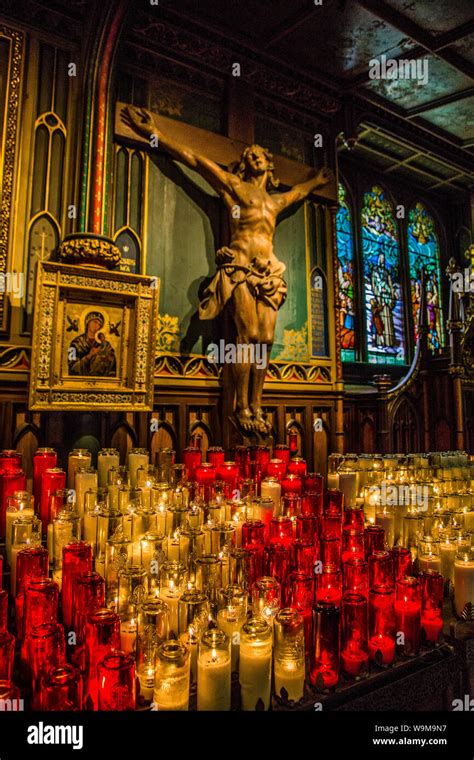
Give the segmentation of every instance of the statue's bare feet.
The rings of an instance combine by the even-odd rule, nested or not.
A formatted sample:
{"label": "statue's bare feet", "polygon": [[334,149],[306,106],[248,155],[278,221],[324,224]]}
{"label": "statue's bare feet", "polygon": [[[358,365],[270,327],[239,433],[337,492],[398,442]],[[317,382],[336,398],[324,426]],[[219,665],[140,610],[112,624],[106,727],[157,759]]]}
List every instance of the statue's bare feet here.
{"label": "statue's bare feet", "polygon": [[257,432],[261,433],[266,434],[270,433],[271,427],[269,423],[265,419],[261,408],[257,408],[254,412],[254,428]]}
{"label": "statue's bare feet", "polygon": [[254,430],[254,421],[252,413],[250,409],[246,408],[235,411],[235,416],[240,428],[246,432],[250,432]]}

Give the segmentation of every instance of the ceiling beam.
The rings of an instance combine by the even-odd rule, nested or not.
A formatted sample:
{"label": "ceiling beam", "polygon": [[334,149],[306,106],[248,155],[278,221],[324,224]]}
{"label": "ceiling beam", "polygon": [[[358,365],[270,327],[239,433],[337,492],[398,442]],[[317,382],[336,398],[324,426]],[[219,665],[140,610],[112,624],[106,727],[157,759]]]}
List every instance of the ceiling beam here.
{"label": "ceiling beam", "polygon": [[[395,9],[387,5],[381,0],[357,0],[358,4],[374,15],[380,20],[385,22],[397,29],[427,51],[437,56],[465,75],[474,78],[474,65],[462,57],[454,50],[441,48],[437,49],[437,41],[435,37],[424,30],[404,15]],[[405,58],[409,57],[409,51]]]}
{"label": "ceiling beam", "polygon": [[474,95],[474,86],[466,89],[455,92],[417,106],[407,109],[406,114],[406,118],[410,119],[418,115],[445,105],[470,97]]}
{"label": "ceiling beam", "polygon": [[434,46],[434,51],[438,51],[447,46],[457,42],[474,33],[474,19],[471,19],[463,24],[437,36]]}
{"label": "ceiling beam", "polygon": [[317,9],[314,5],[310,8],[305,8],[296,13],[292,18],[281,24],[263,44],[263,48],[266,49],[280,41],[289,35],[313,17]]}

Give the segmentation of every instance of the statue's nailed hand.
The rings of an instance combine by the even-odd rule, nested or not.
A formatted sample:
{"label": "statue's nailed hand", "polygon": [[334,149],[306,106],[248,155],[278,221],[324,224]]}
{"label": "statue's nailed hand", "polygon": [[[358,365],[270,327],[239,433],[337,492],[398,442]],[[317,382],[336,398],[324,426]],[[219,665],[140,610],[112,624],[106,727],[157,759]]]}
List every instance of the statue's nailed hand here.
{"label": "statue's nailed hand", "polygon": [[121,111],[121,117],[123,122],[137,133],[149,138],[151,134],[158,134],[158,131],[153,121],[152,115],[149,112],[142,108],[136,108],[132,106],[125,106]]}
{"label": "statue's nailed hand", "polygon": [[323,186],[328,184],[334,180],[334,175],[329,167],[321,167],[317,173],[316,177],[318,181],[319,186]]}

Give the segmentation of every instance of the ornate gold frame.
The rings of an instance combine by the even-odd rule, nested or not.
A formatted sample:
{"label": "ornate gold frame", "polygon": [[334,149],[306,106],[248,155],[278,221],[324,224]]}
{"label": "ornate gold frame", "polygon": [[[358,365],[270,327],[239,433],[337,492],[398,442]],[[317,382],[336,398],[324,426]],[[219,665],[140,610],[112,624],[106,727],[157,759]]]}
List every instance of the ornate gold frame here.
{"label": "ornate gold frame", "polygon": [[[157,278],[105,270],[97,267],[89,267],[50,262],[38,262],[29,398],[29,409],[54,411],[85,410],[105,411],[118,410],[149,411],[153,409],[153,381],[159,289]],[[116,377],[72,376],[64,369],[66,341],[75,335],[67,336],[66,321],[68,305],[91,310],[112,308],[121,310],[122,326],[118,341]]]}
{"label": "ornate gold frame", "polygon": [[[9,41],[10,49],[8,80],[6,84],[6,94],[4,128],[5,130],[3,144],[0,144],[0,173],[2,184],[2,197],[0,211],[0,273],[7,272],[12,215],[14,200],[14,174],[17,143],[17,128],[20,105],[20,91],[23,60],[23,53],[24,37],[22,33],[0,23],[0,37]],[[9,301],[6,292],[0,292],[0,333],[4,335],[8,333],[9,325]]]}

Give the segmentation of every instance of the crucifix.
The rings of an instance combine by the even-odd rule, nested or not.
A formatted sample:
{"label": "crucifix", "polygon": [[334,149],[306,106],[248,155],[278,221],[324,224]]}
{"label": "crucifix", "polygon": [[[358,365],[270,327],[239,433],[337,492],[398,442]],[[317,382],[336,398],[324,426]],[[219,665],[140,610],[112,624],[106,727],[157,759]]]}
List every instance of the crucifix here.
{"label": "crucifix", "polygon": [[286,299],[287,287],[284,277],[285,265],[277,259],[273,247],[273,239],[278,216],[290,206],[303,200],[313,193],[333,199],[335,195],[335,180],[330,170],[324,166],[317,172],[303,165],[280,159],[278,171],[282,180],[289,189],[283,192],[276,192],[281,180],[275,177],[275,162],[272,153],[258,145],[239,145],[237,141],[208,133],[135,107],[118,104],[116,120],[116,135],[146,144],[150,150],[158,149],[200,174],[221,197],[229,220],[231,241],[216,252],[216,273],[204,293],[199,308],[200,319],[212,319],[228,308],[236,329],[237,347],[258,347],[258,353],[250,350],[235,352],[242,358],[231,366],[235,396],[234,419],[243,435],[256,434],[263,437],[270,433],[270,426],[262,410],[262,395],[268,362],[255,361],[255,355],[270,357],[278,311]]}

